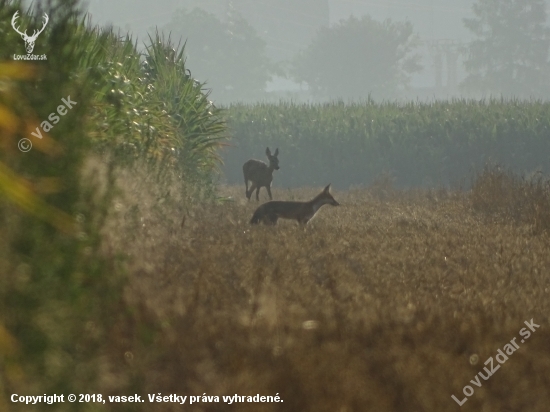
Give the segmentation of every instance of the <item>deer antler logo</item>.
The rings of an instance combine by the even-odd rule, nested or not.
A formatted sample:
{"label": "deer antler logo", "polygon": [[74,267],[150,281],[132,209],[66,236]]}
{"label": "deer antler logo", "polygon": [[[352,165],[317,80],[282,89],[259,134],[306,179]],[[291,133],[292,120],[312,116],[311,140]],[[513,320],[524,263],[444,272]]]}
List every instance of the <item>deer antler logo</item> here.
{"label": "deer antler logo", "polygon": [[45,28],[49,20],[48,16],[45,12],[43,17],[44,21],[42,28],[39,30],[34,30],[33,36],[28,36],[26,32],[21,32],[16,26],[16,21],[18,17],[19,11],[16,11],[12,19],[11,23],[13,28],[17,33],[21,35],[21,36],[25,42],[25,47],[28,54],[31,54],[34,48],[36,40],[38,36]]}

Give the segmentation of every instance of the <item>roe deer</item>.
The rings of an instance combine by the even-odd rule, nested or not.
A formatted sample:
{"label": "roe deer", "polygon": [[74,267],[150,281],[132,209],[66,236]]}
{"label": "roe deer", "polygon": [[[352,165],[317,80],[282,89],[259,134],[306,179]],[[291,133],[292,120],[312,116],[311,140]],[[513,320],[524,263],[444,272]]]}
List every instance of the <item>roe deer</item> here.
{"label": "roe deer", "polygon": [[263,224],[276,225],[278,218],[291,219],[295,219],[301,224],[306,224],[313,218],[316,213],[323,205],[328,204],[335,206],[340,206],[330,193],[330,184],[328,184],[321,193],[311,200],[306,202],[290,201],[270,201],[263,204],[256,209],[250,222],[252,224],[259,224],[262,220]]}
{"label": "roe deer", "polygon": [[[249,200],[254,190],[256,190],[256,198],[259,202],[259,191],[261,187],[266,187],[270,200],[272,200],[271,185],[273,178],[273,170],[279,170],[279,162],[277,157],[279,152],[277,148],[272,156],[269,147],[265,151],[269,161],[269,166],[265,163],[261,161],[253,159],[248,160],[243,166],[243,171],[246,189],[246,196]],[[251,183],[250,191],[248,185],[249,180]]]}

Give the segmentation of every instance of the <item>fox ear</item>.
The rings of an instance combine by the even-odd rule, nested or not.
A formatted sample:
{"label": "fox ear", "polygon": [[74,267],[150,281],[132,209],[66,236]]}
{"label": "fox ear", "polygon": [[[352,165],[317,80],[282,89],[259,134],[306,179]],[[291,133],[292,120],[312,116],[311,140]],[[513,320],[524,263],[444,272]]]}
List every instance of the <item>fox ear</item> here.
{"label": "fox ear", "polygon": [[269,156],[271,155],[271,152],[269,148],[267,146],[266,151],[266,155]]}
{"label": "fox ear", "polygon": [[330,189],[331,183],[330,183],[324,188],[324,192],[327,192],[328,193]]}
{"label": "fox ear", "polygon": [[279,152],[277,147],[274,153],[274,156],[278,156]]}

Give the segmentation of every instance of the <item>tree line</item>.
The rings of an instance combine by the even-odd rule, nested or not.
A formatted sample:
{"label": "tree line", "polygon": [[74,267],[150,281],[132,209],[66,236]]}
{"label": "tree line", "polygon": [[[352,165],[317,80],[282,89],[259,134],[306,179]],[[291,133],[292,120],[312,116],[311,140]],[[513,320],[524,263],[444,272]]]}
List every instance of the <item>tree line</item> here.
{"label": "tree line", "polygon": [[[390,99],[401,97],[410,86],[411,76],[422,70],[418,39],[411,22],[377,21],[367,15],[361,18],[350,17],[330,27],[321,27],[309,45],[287,61],[274,63],[266,55],[266,42],[254,27],[235,10],[224,18],[195,7],[192,11],[178,10],[169,24],[161,29],[166,33],[170,33],[173,39],[186,41],[187,63],[192,72],[200,74],[201,78],[213,92],[212,97],[219,102],[250,102],[266,98],[265,85],[275,76],[292,80],[302,85],[313,98]],[[550,33],[547,23],[547,14],[544,0],[479,0],[473,6],[473,17],[462,20],[474,38],[466,47],[465,69],[467,76],[460,85],[460,91],[470,97],[502,95],[519,98],[545,98],[549,95],[550,77],[549,63]]]}

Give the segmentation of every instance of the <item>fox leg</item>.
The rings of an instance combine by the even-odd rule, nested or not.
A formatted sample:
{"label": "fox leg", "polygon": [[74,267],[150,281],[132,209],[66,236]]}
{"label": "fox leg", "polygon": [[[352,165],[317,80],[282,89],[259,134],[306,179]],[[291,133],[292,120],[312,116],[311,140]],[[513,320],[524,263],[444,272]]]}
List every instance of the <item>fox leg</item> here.
{"label": "fox leg", "polygon": [[264,219],[264,223],[267,225],[275,225],[277,224],[278,216],[274,213],[270,213],[266,215]]}

